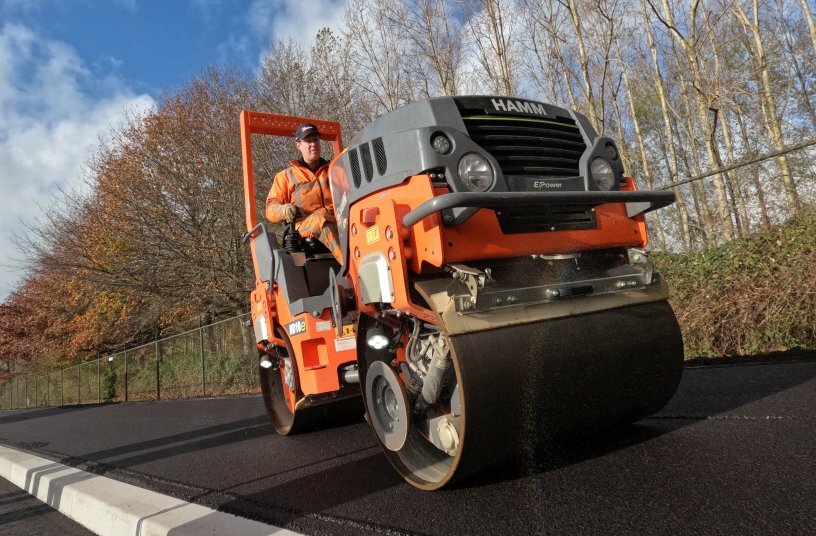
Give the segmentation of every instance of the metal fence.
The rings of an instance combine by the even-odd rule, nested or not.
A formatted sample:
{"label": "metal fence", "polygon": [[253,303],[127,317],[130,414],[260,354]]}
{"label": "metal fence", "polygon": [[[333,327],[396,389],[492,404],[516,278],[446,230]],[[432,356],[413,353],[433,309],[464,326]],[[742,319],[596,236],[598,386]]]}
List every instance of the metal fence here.
{"label": "metal fence", "polygon": [[0,409],[14,409],[100,403],[114,401],[154,400],[258,392],[257,355],[252,327],[247,326],[248,313],[78,365],[39,376],[18,377],[11,382],[0,385]]}

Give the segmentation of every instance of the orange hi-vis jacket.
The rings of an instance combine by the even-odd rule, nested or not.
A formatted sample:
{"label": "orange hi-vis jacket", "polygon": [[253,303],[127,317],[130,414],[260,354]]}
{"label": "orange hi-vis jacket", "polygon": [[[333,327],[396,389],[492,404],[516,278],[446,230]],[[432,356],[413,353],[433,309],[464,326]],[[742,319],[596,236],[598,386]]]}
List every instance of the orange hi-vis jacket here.
{"label": "orange hi-vis jacket", "polygon": [[289,167],[275,176],[266,201],[266,218],[275,224],[284,221],[283,205],[294,204],[299,208],[294,227],[303,237],[319,239],[333,252],[336,258],[342,259],[333,211],[334,207],[329,184],[328,169],[328,162],[324,160],[321,166],[313,172],[302,161],[292,160]]}
{"label": "orange hi-vis jacket", "polygon": [[[277,174],[274,179],[266,201],[266,217],[275,224],[283,221],[283,211],[281,207],[286,204],[295,204],[299,209],[298,219],[323,209],[333,213],[333,206],[328,179],[328,163],[324,163],[313,173],[303,162],[292,160],[289,168],[285,169]],[[302,231],[302,235],[307,236]]]}

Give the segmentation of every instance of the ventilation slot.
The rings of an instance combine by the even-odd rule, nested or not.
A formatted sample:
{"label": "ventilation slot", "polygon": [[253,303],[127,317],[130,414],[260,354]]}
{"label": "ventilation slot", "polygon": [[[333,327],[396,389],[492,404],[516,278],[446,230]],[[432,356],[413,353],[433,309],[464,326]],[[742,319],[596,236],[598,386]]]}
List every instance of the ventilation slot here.
{"label": "ventilation slot", "polygon": [[369,144],[367,143],[360,146],[359,148],[361,155],[363,167],[365,174],[366,181],[369,182],[373,179],[373,166]]}
{"label": "ventilation slot", "polygon": [[358,155],[356,149],[351,149],[348,154],[351,167],[352,176],[355,187],[359,188],[361,184],[361,175]]}
{"label": "ventilation slot", "polygon": [[374,150],[378,174],[381,176],[385,174],[387,169],[387,158],[382,139],[381,137],[373,140],[372,142]]}

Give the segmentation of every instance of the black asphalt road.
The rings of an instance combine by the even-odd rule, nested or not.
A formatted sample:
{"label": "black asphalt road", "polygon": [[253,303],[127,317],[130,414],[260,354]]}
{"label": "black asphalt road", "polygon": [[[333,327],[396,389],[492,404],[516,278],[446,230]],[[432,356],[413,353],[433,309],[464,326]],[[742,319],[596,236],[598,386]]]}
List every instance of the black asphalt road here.
{"label": "black asphalt road", "polygon": [[0,536],[93,536],[95,534],[3,478],[0,477]]}
{"label": "black asphalt road", "polygon": [[296,437],[281,438],[272,434],[259,397],[198,400],[0,412],[0,442],[208,506],[311,534],[623,534],[816,534],[816,359],[790,363],[687,368],[677,395],[661,413],[627,428],[579,440],[531,456],[524,469],[489,475],[451,490],[423,493],[403,484],[376,447],[371,431],[361,422]]}

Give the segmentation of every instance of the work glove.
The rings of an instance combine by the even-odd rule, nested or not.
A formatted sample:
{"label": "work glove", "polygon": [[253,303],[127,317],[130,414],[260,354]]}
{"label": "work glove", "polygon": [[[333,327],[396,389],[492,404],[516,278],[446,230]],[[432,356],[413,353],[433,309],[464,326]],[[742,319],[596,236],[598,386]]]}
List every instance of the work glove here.
{"label": "work glove", "polygon": [[283,210],[283,216],[284,220],[290,223],[294,221],[297,215],[297,207],[293,204],[286,204],[282,206]]}

